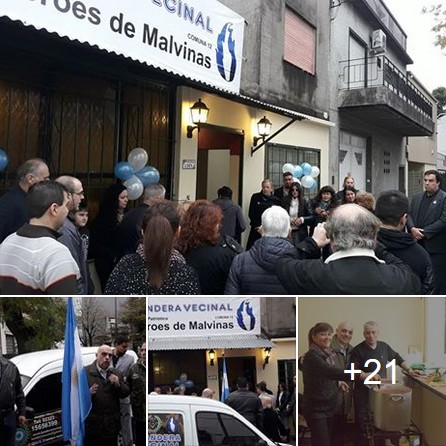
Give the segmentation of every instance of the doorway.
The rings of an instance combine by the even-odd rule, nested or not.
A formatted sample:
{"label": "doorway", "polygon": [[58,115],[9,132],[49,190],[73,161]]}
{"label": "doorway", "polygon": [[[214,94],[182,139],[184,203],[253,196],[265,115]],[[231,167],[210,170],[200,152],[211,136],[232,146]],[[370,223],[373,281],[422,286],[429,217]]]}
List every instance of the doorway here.
{"label": "doorway", "polygon": [[241,177],[242,167],[241,162],[243,150],[244,134],[243,130],[230,129],[222,127],[210,125],[205,125],[200,130],[198,138],[197,173],[196,186],[196,199],[206,199],[211,201],[217,198],[217,190],[223,186],[227,186],[231,188],[233,192],[233,201],[241,205],[242,184]]}
{"label": "doorway", "polygon": [[340,137],[339,160],[339,189],[343,189],[343,181],[346,176],[352,176],[355,180],[355,188],[361,190],[366,190],[366,148],[367,140],[366,138],[343,131],[341,131]]}
{"label": "doorway", "polygon": [[[242,357],[226,357],[226,369],[227,371],[229,388],[231,392],[237,389],[236,383],[238,377],[245,377],[250,385],[249,390],[254,391],[255,393],[256,375],[256,365],[255,356],[244,356]],[[221,397],[221,391],[223,371],[223,357],[218,358],[219,382],[219,400]]]}

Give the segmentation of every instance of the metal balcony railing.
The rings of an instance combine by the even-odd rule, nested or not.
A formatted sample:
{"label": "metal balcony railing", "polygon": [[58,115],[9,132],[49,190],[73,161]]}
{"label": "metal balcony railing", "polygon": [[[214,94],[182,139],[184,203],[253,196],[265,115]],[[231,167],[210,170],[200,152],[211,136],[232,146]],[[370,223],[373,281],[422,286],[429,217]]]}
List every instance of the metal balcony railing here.
{"label": "metal balcony railing", "polygon": [[433,117],[432,104],[424,94],[410,81],[409,77],[400,70],[385,56],[376,56],[368,58],[354,59],[340,62],[340,90],[362,89],[379,86],[384,86],[421,113],[431,118]]}

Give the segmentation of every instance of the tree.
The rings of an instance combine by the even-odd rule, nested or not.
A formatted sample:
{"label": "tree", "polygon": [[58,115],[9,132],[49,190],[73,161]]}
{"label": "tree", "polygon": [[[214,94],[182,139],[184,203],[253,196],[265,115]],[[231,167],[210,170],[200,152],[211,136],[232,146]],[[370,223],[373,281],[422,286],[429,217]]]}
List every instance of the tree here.
{"label": "tree", "polygon": [[0,297],[0,315],[17,341],[18,349],[18,354],[34,351],[53,348],[55,344],[64,339],[66,306],[66,302],[63,298],[47,297]]}
{"label": "tree", "polygon": [[81,330],[81,341],[83,345],[88,346],[99,345],[109,340],[110,338],[110,334],[107,330],[106,321],[106,315],[104,309],[96,297],[83,297],[81,300],[81,310],[79,319]]}
{"label": "tree", "polygon": [[446,7],[441,4],[437,4],[426,7],[423,7],[422,12],[430,14],[434,17],[435,25],[431,29],[435,34],[435,40],[434,44],[442,49],[446,49]]}
{"label": "tree", "polygon": [[132,340],[140,343],[146,341],[146,329],[147,325],[146,312],[146,297],[138,297],[128,297],[127,301],[124,307],[124,310],[121,316],[121,321],[129,326],[129,334]]}
{"label": "tree", "polygon": [[443,112],[446,112],[446,87],[439,87],[435,89],[434,89],[432,93],[432,94],[438,102],[438,106],[437,113],[439,114]]}

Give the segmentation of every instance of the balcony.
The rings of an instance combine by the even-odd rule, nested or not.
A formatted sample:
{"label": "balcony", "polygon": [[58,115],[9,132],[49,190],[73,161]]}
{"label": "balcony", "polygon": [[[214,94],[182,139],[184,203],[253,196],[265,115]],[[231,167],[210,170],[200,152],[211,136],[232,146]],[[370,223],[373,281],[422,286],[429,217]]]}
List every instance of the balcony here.
{"label": "balcony", "polygon": [[429,136],[433,134],[435,127],[433,119],[433,106],[431,101],[412,83],[407,75],[402,72],[384,56],[376,56],[365,59],[359,59],[340,62],[339,110],[341,114],[355,120],[361,120],[388,130],[401,136]]}

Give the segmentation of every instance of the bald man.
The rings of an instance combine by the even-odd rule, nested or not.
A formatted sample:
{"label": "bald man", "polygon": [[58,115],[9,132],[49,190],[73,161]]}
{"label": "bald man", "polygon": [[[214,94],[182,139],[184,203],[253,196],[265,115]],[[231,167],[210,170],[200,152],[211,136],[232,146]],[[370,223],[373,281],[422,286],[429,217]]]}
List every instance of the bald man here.
{"label": "bald man", "polygon": [[[420,282],[409,266],[385,250],[384,246],[376,244],[377,234],[380,227],[380,220],[368,210],[356,204],[345,204],[335,209],[323,227],[316,227],[313,236],[296,245],[298,252],[297,256],[287,255],[277,262],[276,273],[287,292],[294,295],[329,295],[333,294],[379,295],[383,294],[400,295],[416,295],[420,293]],[[320,260],[320,248],[328,244],[321,235],[320,231],[326,231],[325,240],[328,237],[333,253],[324,262]],[[319,257],[309,261],[309,257]]]}
{"label": "bald man", "polygon": [[212,399],[215,393],[212,389],[208,388],[205,388],[202,392],[201,397]]}
{"label": "bald man", "polygon": [[112,365],[113,349],[108,345],[103,345],[98,348],[95,361],[91,365],[86,367],[86,370],[92,398],[92,408],[85,424],[85,437],[84,446],[108,446],[117,444],[118,436],[120,429],[120,398],[127,397],[130,393],[130,389],[120,373],[114,369]]}
{"label": "bald man", "polygon": [[[331,347],[335,354],[335,367],[345,370],[350,368],[351,354],[353,347],[350,343],[353,335],[353,327],[349,322],[345,321],[340,323],[336,329],[336,334],[332,337]],[[353,385],[353,381],[348,384],[349,389],[338,387],[338,403],[337,412],[334,417],[334,424],[336,427],[334,431],[333,446],[344,446],[344,437],[347,427],[348,415],[352,407]]]}

